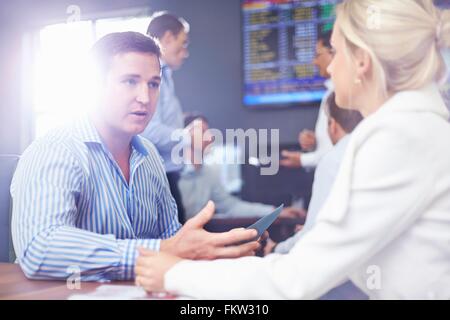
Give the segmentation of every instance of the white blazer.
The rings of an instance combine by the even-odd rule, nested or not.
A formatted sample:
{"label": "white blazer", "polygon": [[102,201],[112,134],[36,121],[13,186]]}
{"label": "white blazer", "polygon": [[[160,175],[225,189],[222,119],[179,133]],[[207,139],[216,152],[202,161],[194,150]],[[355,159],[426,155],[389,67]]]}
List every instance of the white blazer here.
{"label": "white blazer", "polygon": [[296,245],[288,255],[273,254],[265,258],[247,257],[236,260],[196,261],[184,261],[176,265],[165,274],[165,288],[172,292],[202,299],[316,299],[349,277],[370,298],[387,299],[450,299],[450,134],[449,113],[435,84],[421,90],[402,92],[395,95],[375,113],[364,120],[356,129],[352,135],[334,185],[327,200],[318,215],[316,225]]}

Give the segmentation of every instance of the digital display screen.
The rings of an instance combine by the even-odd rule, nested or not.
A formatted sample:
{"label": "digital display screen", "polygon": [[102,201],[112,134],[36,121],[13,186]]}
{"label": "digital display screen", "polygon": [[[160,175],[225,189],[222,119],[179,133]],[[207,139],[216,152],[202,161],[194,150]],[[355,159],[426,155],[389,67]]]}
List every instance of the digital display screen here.
{"label": "digital display screen", "polygon": [[319,104],[326,91],[324,84],[325,79],[319,75],[317,67],[313,65],[317,39],[319,34],[332,30],[335,18],[335,7],[339,0],[242,0],[243,32],[244,87],[243,102],[246,107],[276,107]]}

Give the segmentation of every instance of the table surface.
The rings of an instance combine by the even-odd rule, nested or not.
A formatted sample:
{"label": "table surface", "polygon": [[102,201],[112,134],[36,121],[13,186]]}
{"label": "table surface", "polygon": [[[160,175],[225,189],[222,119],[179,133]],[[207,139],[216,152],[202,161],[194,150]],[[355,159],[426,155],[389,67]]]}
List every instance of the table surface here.
{"label": "table surface", "polygon": [[[0,300],[63,300],[74,294],[85,294],[93,292],[100,286],[106,284],[95,282],[80,282],[81,289],[69,289],[65,280],[54,280],[50,281],[42,280],[31,280],[26,278],[19,265],[15,264],[0,263]],[[231,219],[214,219],[208,224],[210,231],[217,232],[221,232],[229,230],[233,228],[246,226],[251,224],[257,220],[257,218],[235,218]],[[280,228],[286,227],[292,228],[297,224],[303,224],[305,219],[277,219],[277,221],[273,224],[269,230],[275,229],[277,234]],[[107,283],[109,285],[134,285],[133,281],[115,281]]]}
{"label": "table surface", "polygon": [[[66,281],[56,281],[30,280],[25,277],[19,265],[15,264],[0,263],[0,300],[63,300],[74,294],[84,294],[92,292],[98,287],[105,284],[103,283],[91,282],[81,282],[80,284],[81,288],[72,290],[68,288]],[[108,285],[132,285],[135,283],[128,281],[107,282]]]}

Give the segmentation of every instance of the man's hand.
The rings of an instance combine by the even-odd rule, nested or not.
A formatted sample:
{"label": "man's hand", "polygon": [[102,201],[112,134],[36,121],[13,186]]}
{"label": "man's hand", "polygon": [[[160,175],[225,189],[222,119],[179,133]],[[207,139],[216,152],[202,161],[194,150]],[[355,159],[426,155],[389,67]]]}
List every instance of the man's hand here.
{"label": "man's hand", "polygon": [[281,154],[283,158],[280,162],[280,165],[289,168],[301,168],[302,164],[301,163],[301,153],[299,152],[288,151],[284,150]]}
{"label": "man's hand", "polygon": [[306,212],[304,209],[300,209],[292,207],[287,207],[283,209],[279,217],[286,218],[305,218],[306,216]]}
{"label": "man's hand", "polygon": [[303,151],[309,151],[307,152],[313,151],[316,147],[316,137],[314,132],[309,130],[303,130],[299,135],[299,143]]}
{"label": "man's hand", "polygon": [[212,218],[215,209],[213,201],[209,201],[207,205],[194,217],[186,222],[176,235],[166,240],[161,240],[160,251],[174,255],[182,258],[196,260],[210,260],[220,258],[235,258],[243,256],[255,255],[255,252],[259,249],[260,245],[257,240],[253,240],[257,235],[257,231],[252,229],[234,229],[228,232],[218,233],[210,233],[203,229],[204,225]]}
{"label": "man's hand", "polygon": [[136,262],[135,271],[136,277],[135,281],[136,285],[142,287],[149,292],[164,292],[164,277],[167,271],[173,267],[174,265],[182,260],[181,258],[160,252],[159,253],[141,248],[139,248],[139,256]]}

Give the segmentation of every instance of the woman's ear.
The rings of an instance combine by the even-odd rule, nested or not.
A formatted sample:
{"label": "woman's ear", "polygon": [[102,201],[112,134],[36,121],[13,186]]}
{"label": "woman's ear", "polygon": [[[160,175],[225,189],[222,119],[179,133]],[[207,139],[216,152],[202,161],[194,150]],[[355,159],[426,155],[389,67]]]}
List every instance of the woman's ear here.
{"label": "woman's ear", "polygon": [[356,72],[358,79],[363,79],[367,77],[367,76],[370,72],[372,66],[372,62],[370,54],[366,51],[360,48],[358,48],[355,53],[356,61],[355,60],[356,66]]}

